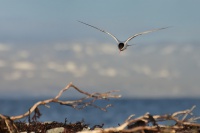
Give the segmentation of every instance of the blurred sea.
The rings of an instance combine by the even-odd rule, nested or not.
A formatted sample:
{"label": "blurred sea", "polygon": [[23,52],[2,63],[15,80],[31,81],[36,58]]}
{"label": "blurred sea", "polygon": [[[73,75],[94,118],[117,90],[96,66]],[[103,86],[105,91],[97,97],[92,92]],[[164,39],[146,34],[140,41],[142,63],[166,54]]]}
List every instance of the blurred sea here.
{"label": "blurred sea", "polygon": [[[118,124],[123,123],[131,114],[135,114],[135,117],[138,117],[148,112],[153,115],[158,115],[171,114],[175,112],[184,110],[189,109],[194,105],[197,105],[193,112],[193,116],[200,116],[200,99],[185,98],[171,99],[141,99],[111,99],[107,101],[98,101],[94,103],[102,107],[110,103],[114,106],[108,108],[106,113],[105,112],[93,107],[87,107],[81,110],[76,110],[68,106],[58,104],[54,103],[49,104],[50,108],[45,107],[43,106],[39,106],[39,109],[42,115],[38,121],[42,122],[47,121],[51,121],[64,122],[66,117],[68,122],[74,122],[84,120],[87,125],[88,123],[90,127],[98,124],[99,125],[105,123],[104,127],[118,126]],[[18,100],[14,99],[0,99],[0,114],[11,116],[18,115],[25,113],[33,104],[39,101],[45,99],[38,99],[22,99]],[[27,118],[19,120],[22,121],[26,121],[29,119]]]}

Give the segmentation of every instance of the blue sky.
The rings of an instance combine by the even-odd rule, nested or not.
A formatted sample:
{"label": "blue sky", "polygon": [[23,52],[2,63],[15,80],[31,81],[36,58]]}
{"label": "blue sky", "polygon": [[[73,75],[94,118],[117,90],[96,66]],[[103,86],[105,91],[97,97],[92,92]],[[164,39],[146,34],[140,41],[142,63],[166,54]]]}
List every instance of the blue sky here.
{"label": "blue sky", "polygon": [[[0,73],[1,95],[6,97],[33,96],[55,95],[59,90],[71,81],[81,88],[91,92],[99,92],[118,89],[124,97],[198,97],[200,94],[199,88],[200,68],[199,54],[200,44],[200,25],[199,6],[200,2],[197,0],[190,1],[184,0],[164,1],[156,0],[152,1],[136,0],[123,0],[98,1],[88,0],[82,1],[62,0],[58,1],[46,0],[41,1],[35,0],[24,0],[16,1],[8,0],[0,2]],[[114,40],[109,36],[89,27],[77,22],[77,19],[108,31],[115,35],[120,40],[124,40],[136,33],[156,28],[173,26],[168,29],[140,36],[131,40],[129,44],[137,44],[120,54]]]}

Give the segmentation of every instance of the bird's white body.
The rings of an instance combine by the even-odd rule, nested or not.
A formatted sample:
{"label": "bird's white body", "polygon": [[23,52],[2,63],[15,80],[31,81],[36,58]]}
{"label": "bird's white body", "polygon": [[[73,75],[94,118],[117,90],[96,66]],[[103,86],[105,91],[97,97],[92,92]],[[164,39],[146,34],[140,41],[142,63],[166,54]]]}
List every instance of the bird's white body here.
{"label": "bird's white body", "polygon": [[108,32],[104,30],[100,29],[96,27],[81,21],[77,21],[79,22],[86,25],[96,29],[109,35],[118,43],[118,49],[121,51],[125,51],[123,50],[127,49],[128,46],[132,46],[127,44],[128,42],[129,41],[136,37],[140,35],[145,34],[156,31],[168,28],[169,27],[155,29],[147,31],[146,31],[139,33],[136,34],[128,38],[126,41],[122,42],[118,40],[115,36]]}

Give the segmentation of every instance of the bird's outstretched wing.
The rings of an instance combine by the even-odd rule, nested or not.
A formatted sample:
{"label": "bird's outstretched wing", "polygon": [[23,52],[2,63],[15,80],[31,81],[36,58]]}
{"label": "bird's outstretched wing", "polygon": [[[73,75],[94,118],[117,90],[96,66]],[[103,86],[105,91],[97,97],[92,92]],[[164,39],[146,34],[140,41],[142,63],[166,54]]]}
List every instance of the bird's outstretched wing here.
{"label": "bird's outstretched wing", "polygon": [[119,43],[119,41],[115,36],[108,32],[104,30],[103,30],[91,25],[81,21],[77,21],[79,22],[86,25],[96,29],[109,35],[118,43]]}
{"label": "bird's outstretched wing", "polygon": [[140,35],[145,34],[156,31],[168,28],[170,27],[165,27],[163,28],[154,29],[152,30],[146,31],[139,33],[136,34],[128,38],[125,42],[125,44],[132,39]]}

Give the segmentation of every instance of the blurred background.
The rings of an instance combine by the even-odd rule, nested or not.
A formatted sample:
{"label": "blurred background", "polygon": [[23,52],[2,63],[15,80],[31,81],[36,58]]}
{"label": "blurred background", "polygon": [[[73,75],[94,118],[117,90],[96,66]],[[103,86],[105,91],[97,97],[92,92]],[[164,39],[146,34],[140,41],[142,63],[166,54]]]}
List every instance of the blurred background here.
{"label": "blurred background", "polygon": [[[200,25],[199,6],[200,2],[198,0],[190,1],[185,0],[167,1],[161,1],[157,0],[151,1],[140,0],[132,1],[129,0],[125,1],[118,0],[112,1],[94,1],[90,0],[80,1],[65,0],[55,1],[22,0],[20,1],[0,1],[0,86],[0,97],[7,97],[11,98],[15,97],[50,96],[57,95],[58,91],[70,82],[72,82],[79,87],[90,92],[102,92],[112,90],[121,90],[120,94],[124,97],[187,97],[198,97],[200,93],[199,87],[200,71],[200,44]],[[112,33],[120,40],[125,40],[129,37],[139,32],[169,26],[173,27],[160,31],[136,37],[128,43],[135,45],[130,47],[126,51],[119,53],[115,40],[109,36],[94,29],[77,22],[78,19]]]}
{"label": "blurred background", "polygon": [[[55,96],[61,89],[71,82],[81,89],[90,93],[97,92],[102,92],[114,90],[121,90],[118,94],[122,95],[122,101],[109,101],[114,103],[114,107],[110,114],[99,113],[94,110],[87,111],[71,115],[75,110],[70,111],[64,107],[57,107],[57,110],[51,109],[55,113],[46,111],[46,117],[42,120],[57,120],[64,121],[63,115],[60,111],[64,112],[68,118],[73,117],[71,120],[76,120],[75,117],[79,120],[85,116],[93,124],[98,124],[105,121],[108,125],[116,124],[124,120],[131,114],[141,115],[146,112],[161,113],[172,113],[172,111],[177,111],[187,109],[199,103],[200,87],[200,36],[200,14],[200,1],[196,0],[191,1],[185,0],[164,1],[156,0],[152,1],[140,0],[95,0],[78,0],[61,0],[57,1],[47,0],[22,0],[18,1],[6,0],[7,1],[0,0],[0,96],[1,100],[0,104],[1,108],[0,113],[11,115],[21,114],[26,111],[36,101]],[[126,51],[119,53],[115,40],[109,36],[92,28],[77,22],[77,20],[85,22],[110,32],[122,41],[135,34],[143,31],[170,26],[171,28],[136,37],[128,43],[131,45]],[[64,97],[74,98],[79,95],[76,91],[68,91]],[[97,119],[89,116],[97,112],[101,119]],[[138,99],[134,100],[123,101],[123,99]],[[14,101],[18,107],[13,106]],[[27,98],[31,101],[22,100]],[[94,123],[94,120],[100,120]]]}

